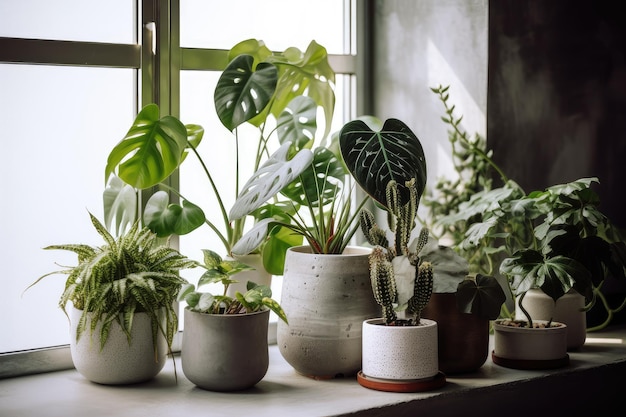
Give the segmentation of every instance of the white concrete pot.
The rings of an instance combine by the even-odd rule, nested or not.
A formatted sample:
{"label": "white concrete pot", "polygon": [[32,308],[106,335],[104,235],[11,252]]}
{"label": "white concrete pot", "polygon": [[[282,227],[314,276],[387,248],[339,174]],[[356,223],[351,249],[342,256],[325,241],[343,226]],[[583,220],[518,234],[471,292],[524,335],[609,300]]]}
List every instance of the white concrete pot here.
{"label": "white concrete pot", "polygon": [[130,345],[126,335],[116,321],[112,323],[106,342],[102,350],[100,348],[100,324],[97,325],[93,333],[90,332],[91,315],[89,312],[85,331],[76,342],[76,328],[82,311],[72,307],[70,314],[71,341],[70,345],[72,360],[78,372],[92,382],[114,385],[139,383],[153,378],[161,371],[167,359],[167,341],[163,335],[158,334],[157,347],[158,351],[155,355],[150,317],[145,313],[135,313],[133,320]]}
{"label": "white concrete pot", "polygon": [[362,372],[366,377],[397,381],[412,381],[433,378],[439,373],[438,362],[438,347],[437,324],[434,320],[421,319],[419,326],[384,326],[382,317],[363,321],[363,351]]}
{"label": "white concrete pot", "polygon": [[[567,346],[568,350],[573,350],[579,348],[584,345],[586,338],[586,313],[582,310],[585,305],[585,298],[573,289],[555,301],[552,298],[544,293],[541,289],[531,289],[526,294],[522,302],[523,307],[527,310],[533,319],[546,320],[551,320],[563,323],[567,325]],[[516,307],[516,319],[521,320],[526,320],[522,311]]]}
{"label": "white concrete pot", "polygon": [[[497,320],[493,322],[494,332],[494,355],[499,358],[520,361],[557,361],[567,357],[567,327],[564,323],[552,322],[552,325],[558,325],[558,327],[532,328],[524,327],[515,327],[503,325],[501,320]],[[546,321],[538,320],[532,322],[541,323],[547,323]]]}
{"label": "white concrete pot", "polygon": [[243,294],[247,291],[246,286],[248,281],[251,281],[259,285],[271,286],[272,279],[272,275],[270,274],[264,269],[262,256],[259,254],[249,254],[247,255],[235,256],[234,259],[254,268],[254,270],[244,271],[237,273],[234,277],[238,282],[229,285],[227,295],[231,297],[235,296],[236,292],[239,292]]}
{"label": "white concrete pot", "polygon": [[348,247],[343,254],[312,254],[308,246],[291,247],[287,252],[281,298],[281,303],[290,324],[279,321],[277,327],[277,342],[280,352],[287,362],[300,374],[319,379],[331,378],[342,375],[354,375],[360,370],[362,355],[362,322],[366,319],[380,317],[380,309],[374,299],[370,282],[368,257],[372,249],[361,247]]}
{"label": "white concrete pot", "polygon": [[270,310],[266,310],[248,314],[237,314],[231,315],[199,313],[184,309],[184,327],[181,358],[184,375],[193,383],[203,389],[214,391],[231,391],[247,389],[258,383],[265,375],[269,365],[268,342],[268,326]]}

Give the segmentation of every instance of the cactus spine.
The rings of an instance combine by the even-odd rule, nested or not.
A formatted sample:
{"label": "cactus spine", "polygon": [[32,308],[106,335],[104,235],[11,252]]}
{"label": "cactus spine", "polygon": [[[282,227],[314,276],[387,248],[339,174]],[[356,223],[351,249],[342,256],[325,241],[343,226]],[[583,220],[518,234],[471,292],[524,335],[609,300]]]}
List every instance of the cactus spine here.
{"label": "cactus spine", "polygon": [[395,234],[394,246],[390,246],[383,230],[376,224],[373,214],[365,208],[360,212],[360,225],[363,232],[368,241],[374,248],[369,258],[371,281],[375,299],[381,307],[385,323],[393,325],[398,323],[395,305],[398,299],[398,288],[392,262],[396,256],[406,256],[411,264],[415,269],[415,276],[413,284],[413,292],[406,305],[396,308],[406,308],[406,318],[411,325],[419,324],[422,311],[430,299],[433,287],[433,271],[431,263],[420,261],[419,253],[428,241],[429,231],[425,228],[420,231],[415,250],[411,251],[409,247],[409,241],[415,222],[419,200],[419,195],[415,186],[415,178],[405,184],[409,192],[409,202],[401,204],[398,184],[394,181],[390,181],[387,186],[386,193],[389,229]]}

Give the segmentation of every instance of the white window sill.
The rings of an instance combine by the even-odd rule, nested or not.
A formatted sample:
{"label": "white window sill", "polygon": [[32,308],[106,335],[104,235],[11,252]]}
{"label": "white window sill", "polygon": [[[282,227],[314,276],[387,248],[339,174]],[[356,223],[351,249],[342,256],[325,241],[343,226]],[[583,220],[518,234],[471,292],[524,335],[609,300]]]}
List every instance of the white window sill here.
{"label": "white window sill", "polygon": [[374,391],[361,387],[354,377],[318,381],[299,375],[283,360],[276,345],[270,346],[270,366],[266,377],[255,387],[247,391],[231,393],[210,392],[197,388],[183,376],[180,360],[177,356],[178,383],[174,378],[174,369],[171,360],[155,379],[147,383],[129,386],[104,386],[91,383],[74,370],[61,371],[0,380],[0,415],[13,417],[32,416],[94,417],[115,415],[145,417],[198,415],[203,416],[286,416],[291,417],[345,415],[390,416],[428,415],[445,416],[501,415],[514,416],[529,411],[541,411],[540,416],[551,409],[572,410],[576,416],[584,412],[612,410],[611,401],[623,401],[624,385],[613,381],[621,380],[626,372],[626,326],[616,326],[606,331],[588,334],[588,342],[578,351],[570,353],[570,363],[566,368],[544,371],[525,371],[509,369],[494,365],[490,358],[477,373],[449,377],[444,388],[430,392],[405,394]]}

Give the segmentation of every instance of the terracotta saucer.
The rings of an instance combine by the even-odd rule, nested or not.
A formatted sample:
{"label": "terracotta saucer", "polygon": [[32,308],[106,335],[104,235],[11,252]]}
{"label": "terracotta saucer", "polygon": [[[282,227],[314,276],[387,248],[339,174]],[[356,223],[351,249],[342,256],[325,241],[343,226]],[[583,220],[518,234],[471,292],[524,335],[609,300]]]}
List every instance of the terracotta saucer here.
{"label": "terracotta saucer", "polygon": [[416,380],[393,380],[370,377],[363,374],[360,370],[357,375],[357,381],[364,387],[380,391],[393,392],[402,392],[406,393],[430,391],[442,387],[446,382],[446,376],[441,372],[432,378]]}

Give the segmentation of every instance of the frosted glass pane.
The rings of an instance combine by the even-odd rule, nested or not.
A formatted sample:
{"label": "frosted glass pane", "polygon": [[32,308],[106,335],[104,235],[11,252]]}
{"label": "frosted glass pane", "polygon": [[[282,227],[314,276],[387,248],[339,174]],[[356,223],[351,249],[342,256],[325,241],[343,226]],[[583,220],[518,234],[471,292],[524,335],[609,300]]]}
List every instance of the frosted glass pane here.
{"label": "frosted glass pane", "polygon": [[40,39],[73,40],[116,43],[134,43],[135,26],[135,0],[21,0],[0,0],[0,36]]}
{"label": "frosted glass pane", "polygon": [[312,39],[327,48],[329,53],[338,54],[344,53],[344,0],[266,0],[262,1],[254,0],[181,0],[181,46],[187,47],[229,49],[240,41],[250,38],[262,39],[270,49],[282,51],[288,47],[294,46],[304,50]]}
{"label": "frosted glass pane", "polygon": [[53,244],[75,243],[102,244],[90,222],[87,210],[102,219],[102,196],[106,158],[111,147],[122,139],[133,120],[134,69],[83,68],[0,64],[0,126],[2,126],[0,176],[3,180],[0,207],[0,234],[3,243],[0,255],[3,289],[0,293],[0,352],[12,351],[69,343],[68,321],[57,304],[66,277],[61,275],[50,276],[25,293],[25,288],[42,274],[63,268],[57,265],[76,265],[76,255],[62,251],[43,251],[43,247]]}

